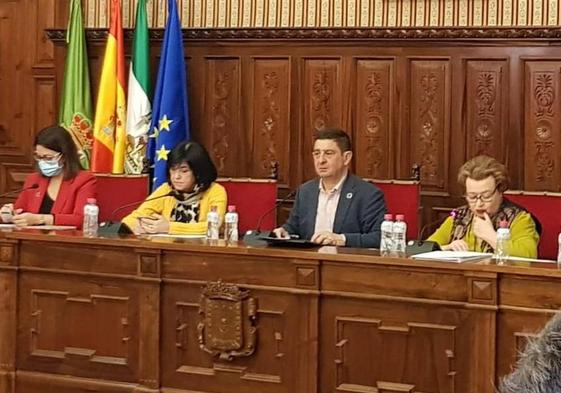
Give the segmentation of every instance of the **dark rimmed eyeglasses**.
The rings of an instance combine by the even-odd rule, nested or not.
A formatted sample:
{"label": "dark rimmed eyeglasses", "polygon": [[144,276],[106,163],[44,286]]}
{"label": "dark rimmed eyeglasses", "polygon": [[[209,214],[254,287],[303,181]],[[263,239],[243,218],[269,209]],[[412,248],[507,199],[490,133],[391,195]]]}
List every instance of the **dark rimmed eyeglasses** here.
{"label": "dark rimmed eyeglasses", "polygon": [[492,201],[494,197],[497,190],[497,186],[491,191],[489,191],[478,194],[468,194],[464,195],[465,198],[468,203],[472,203],[473,204],[477,202],[479,200],[484,203],[487,203]]}

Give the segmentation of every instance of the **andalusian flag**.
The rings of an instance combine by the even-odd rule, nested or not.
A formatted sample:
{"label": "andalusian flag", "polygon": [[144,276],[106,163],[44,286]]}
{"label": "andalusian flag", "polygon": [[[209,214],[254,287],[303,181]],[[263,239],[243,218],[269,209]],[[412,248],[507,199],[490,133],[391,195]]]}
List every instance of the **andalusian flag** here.
{"label": "andalusian flag", "polygon": [[88,60],[85,36],[82,17],[81,0],[70,0],[69,23],[67,33],[67,41],[68,45],[59,118],[60,125],[70,132],[77,147],[83,169],[89,169],[89,164],[93,139],[92,134],[92,115],[93,115],[89,74]]}
{"label": "andalusian flag", "polygon": [[149,40],[148,25],[146,13],[146,0],[139,0],[137,4],[135,32],[133,42],[133,51],[130,66],[128,86],[127,119],[126,118],[127,132],[127,144],[125,162],[125,172],[131,174],[138,174],[142,172],[146,152],[147,136],[151,120],[150,85],[149,50]]}
{"label": "andalusian flag", "polygon": [[125,122],[126,111],[125,90],[126,86],[125,71],[124,44],[120,4],[120,0],[111,0],[111,6],[110,25],[99,87],[94,125],[94,139],[92,161],[92,171],[97,172],[123,173],[126,142]]}

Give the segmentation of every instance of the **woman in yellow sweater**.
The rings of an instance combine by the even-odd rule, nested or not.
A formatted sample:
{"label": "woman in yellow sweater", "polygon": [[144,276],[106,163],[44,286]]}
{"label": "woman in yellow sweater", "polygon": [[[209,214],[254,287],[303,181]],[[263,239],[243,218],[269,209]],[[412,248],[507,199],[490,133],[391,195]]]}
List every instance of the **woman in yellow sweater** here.
{"label": "woman in yellow sweater", "polygon": [[493,252],[496,246],[497,238],[496,230],[501,221],[507,221],[511,236],[510,256],[536,258],[539,235],[536,229],[536,224],[530,214],[521,207],[503,198],[503,193],[508,187],[508,174],[505,166],[493,158],[486,156],[477,156],[465,163],[460,169],[458,176],[458,182],[464,188],[467,205],[456,209],[451,217],[448,217],[436,232],[430,236],[428,240],[437,242],[443,250]]}
{"label": "woman in yellow sweater", "polygon": [[215,182],[217,175],[217,170],[205,148],[198,143],[184,141],[173,148],[168,156],[167,164],[168,182],[163,184],[155,190],[140,207],[124,218],[123,222],[136,234],[151,234],[158,233],[202,235],[206,233],[207,227],[207,214],[215,205],[220,218],[224,216],[227,204],[227,195],[224,187]]}

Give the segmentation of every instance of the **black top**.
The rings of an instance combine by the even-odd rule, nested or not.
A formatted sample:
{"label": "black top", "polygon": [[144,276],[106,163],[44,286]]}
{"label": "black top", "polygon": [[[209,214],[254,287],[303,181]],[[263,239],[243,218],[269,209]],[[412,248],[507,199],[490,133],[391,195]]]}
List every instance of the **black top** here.
{"label": "black top", "polygon": [[50,214],[54,203],[53,199],[47,194],[49,193],[45,193],[45,195],[39,210],[39,214]]}

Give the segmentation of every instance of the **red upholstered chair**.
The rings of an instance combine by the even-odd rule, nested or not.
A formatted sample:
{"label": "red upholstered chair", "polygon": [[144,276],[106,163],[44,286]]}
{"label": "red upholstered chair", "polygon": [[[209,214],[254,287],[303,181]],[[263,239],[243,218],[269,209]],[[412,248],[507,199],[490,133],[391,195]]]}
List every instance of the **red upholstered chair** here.
{"label": "red upholstered chair", "polygon": [[[145,200],[149,193],[149,180],[148,175],[123,175],[101,174],[95,174],[98,186],[98,195],[97,202],[100,209],[100,222],[111,220],[119,220],[134,210],[141,202]],[[112,217],[112,213],[120,207],[135,202],[139,203],[120,210]]]}
{"label": "red upholstered chair", "polygon": [[558,242],[558,235],[561,230],[561,193],[538,192],[520,191],[508,190],[503,194],[507,199],[523,207],[531,213],[540,222],[542,229],[538,251],[539,258],[555,260],[557,258]]}
{"label": "red upholstered chair", "polygon": [[394,220],[396,214],[404,214],[407,225],[407,239],[418,239],[419,221],[420,195],[421,190],[419,181],[409,180],[392,180],[366,179],[381,189],[384,194],[386,205],[388,212],[394,215]]}
{"label": "red upholstered chair", "polygon": [[228,205],[235,205],[239,216],[239,232],[241,237],[249,229],[256,229],[260,218],[266,213],[269,212],[264,218],[259,229],[264,230],[273,230],[276,226],[276,212],[272,211],[275,207],[277,195],[277,185],[276,180],[266,179],[236,178],[218,178],[218,183],[225,187],[228,195]]}

